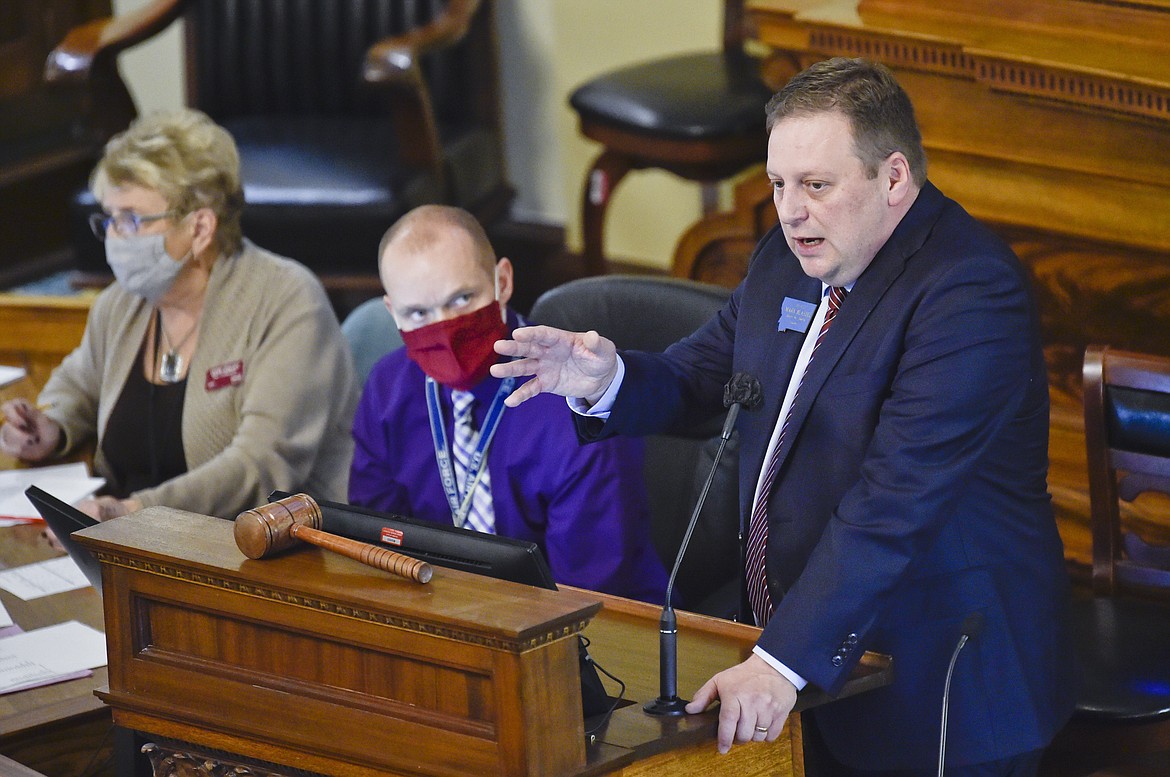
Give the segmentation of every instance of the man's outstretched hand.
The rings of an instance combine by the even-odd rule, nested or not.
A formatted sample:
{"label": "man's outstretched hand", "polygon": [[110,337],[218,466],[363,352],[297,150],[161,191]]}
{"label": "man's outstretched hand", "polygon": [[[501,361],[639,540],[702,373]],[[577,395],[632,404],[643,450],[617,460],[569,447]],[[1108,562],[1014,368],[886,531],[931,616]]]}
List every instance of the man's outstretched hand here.
{"label": "man's outstretched hand", "polygon": [[512,408],[540,393],[554,393],[562,396],[582,398],[590,404],[595,403],[609,386],[617,372],[616,348],[612,341],[602,337],[597,332],[575,333],[544,326],[516,328],[512,340],[500,340],[495,343],[496,353],[517,358],[511,361],[498,363],[491,367],[491,374],[497,378],[514,377],[532,377],[512,392],[505,403]]}

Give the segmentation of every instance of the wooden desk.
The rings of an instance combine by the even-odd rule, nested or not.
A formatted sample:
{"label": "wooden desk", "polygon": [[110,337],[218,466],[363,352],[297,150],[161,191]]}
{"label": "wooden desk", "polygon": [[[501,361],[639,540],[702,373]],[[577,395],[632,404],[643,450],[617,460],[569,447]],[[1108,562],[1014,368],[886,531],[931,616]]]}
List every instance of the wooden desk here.
{"label": "wooden desk", "polygon": [[[47,297],[20,295],[0,292],[0,364],[23,367],[28,373],[24,379],[0,388],[0,403],[15,398],[36,399],[52,371],[81,342],[94,292],[86,292],[70,297]],[[0,469],[9,469],[24,465],[0,451]]]}
{"label": "wooden desk", "polygon": [[[110,662],[109,687],[101,691],[119,724],[147,733],[159,745],[151,759],[159,776],[187,774],[182,764],[217,762],[225,775],[238,765],[257,774],[289,774],[290,767],[314,773],[363,777],[393,774],[489,775],[803,774],[799,722],[793,715],[785,738],[771,745],[743,745],[720,757],[713,744],[717,713],[664,719],[643,714],[640,703],[658,696],[657,607],[578,590],[551,592],[439,568],[428,586],[410,583],[311,546],[261,561],[246,560],[235,546],[230,522],[155,506],[74,534],[102,561]],[[679,686],[689,694],[714,673],[742,660],[756,639],[756,628],[680,613]],[[596,660],[628,684],[627,698],[637,703],[620,709],[588,746],[582,727],[575,636],[583,627]],[[852,694],[889,681],[888,661],[869,656],[845,691]]]}
{"label": "wooden desk", "polygon": [[[107,670],[102,666],[90,677],[0,696],[0,753],[51,777],[75,777],[83,774],[113,777],[111,721],[110,711],[92,692],[108,682]],[[0,589],[0,598],[15,622],[26,631],[74,619],[99,629],[104,629],[101,600],[93,587],[26,601]],[[42,537],[40,525],[0,528],[0,566],[10,568],[57,556]]]}
{"label": "wooden desk", "polygon": [[[785,774],[804,776],[802,734],[799,714],[791,714],[783,735],[774,743],[750,743],[734,746],[727,755],[718,756],[715,749],[716,711],[678,718],[664,718],[645,715],[641,706],[659,695],[659,648],[657,624],[662,608],[590,591],[604,606],[585,629],[594,661],[627,683],[625,698],[635,702],[616,710],[609,724],[599,733],[599,742],[589,748],[589,774],[652,775],[698,775],[744,777]],[[679,611],[678,686],[680,695],[689,698],[709,677],[746,659],[761,632],[756,627]],[[867,653],[839,698],[864,692],[888,683],[892,676],[890,659],[884,656]],[[796,712],[831,700],[812,687],[799,696]],[[606,678],[607,687],[613,692],[613,683]]]}
{"label": "wooden desk", "polygon": [[0,293],[0,364],[25,367],[34,386],[38,389],[43,386],[52,370],[81,342],[94,292],[83,292],[75,296],[63,297],[30,296]]}

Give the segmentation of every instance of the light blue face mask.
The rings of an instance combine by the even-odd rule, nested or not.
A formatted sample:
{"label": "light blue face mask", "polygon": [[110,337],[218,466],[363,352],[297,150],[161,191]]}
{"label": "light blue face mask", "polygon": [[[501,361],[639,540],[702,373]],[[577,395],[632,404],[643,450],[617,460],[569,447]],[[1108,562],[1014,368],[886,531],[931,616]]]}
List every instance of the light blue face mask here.
{"label": "light blue face mask", "polygon": [[185,263],[185,259],[176,261],[165,251],[165,235],[138,235],[121,238],[112,238],[105,241],[107,261],[118,283],[128,291],[154,304],[170,289]]}

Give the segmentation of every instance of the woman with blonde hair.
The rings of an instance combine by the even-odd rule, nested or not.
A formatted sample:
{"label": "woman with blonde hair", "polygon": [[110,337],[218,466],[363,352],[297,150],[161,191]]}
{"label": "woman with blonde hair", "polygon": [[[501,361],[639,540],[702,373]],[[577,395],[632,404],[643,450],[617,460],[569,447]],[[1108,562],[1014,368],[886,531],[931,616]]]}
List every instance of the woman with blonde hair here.
{"label": "woman with blonde hair", "polygon": [[351,359],[335,316],[317,278],[300,264],[264,251],[242,237],[239,217],[244,204],[236,145],[229,134],[199,111],[183,110],[143,117],[109,142],[89,184],[104,211],[90,219],[96,236],[102,241],[116,281],[95,299],[81,344],[52,374],[37,405],[18,400],[4,404],[0,449],[33,463],[67,454],[95,438],[94,471],[107,480],[106,493],[82,507],[101,520],[155,504],[229,518],[266,500],[271,489],[306,490],[329,499],[345,496],[352,445],[349,427],[358,395]]}

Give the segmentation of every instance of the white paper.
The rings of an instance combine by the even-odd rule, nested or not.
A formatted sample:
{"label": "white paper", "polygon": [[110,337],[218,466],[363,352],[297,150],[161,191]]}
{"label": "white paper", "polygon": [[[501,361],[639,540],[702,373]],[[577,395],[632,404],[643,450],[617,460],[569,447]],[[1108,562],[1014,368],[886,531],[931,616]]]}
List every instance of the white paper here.
{"label": "white paper", "polygon": [[105,483],[104,479],[90,477],[85,463],[78,462],[53,466],[11,470],[0,470],[0,517],[19,519],[40,518],[39,513],[23,493],[30,486],[35,485],[64,502],[74,505],[95,493]]}
{"label": "white paper", "polygon": [[0,571],[0,587],[25,600],[29,600],[89,586],[89,582],[71,557],[65,556],[36,563]]}
{"label": "white paper", "polygon": [[14,625],[14,622],[2,602],[0,602],[0,630]]}
{"label": "white paper", "polygon": [[0,365],[0,388],[20,380],[26,376],[26,370],[20,367],[4,365]]}
{"label": "white paper", "polygon": [[46,682],[62,676],[103,666],[107,664],[105,638],[103,633],[76,621],[63,623],[0,639],[0,693]]}

